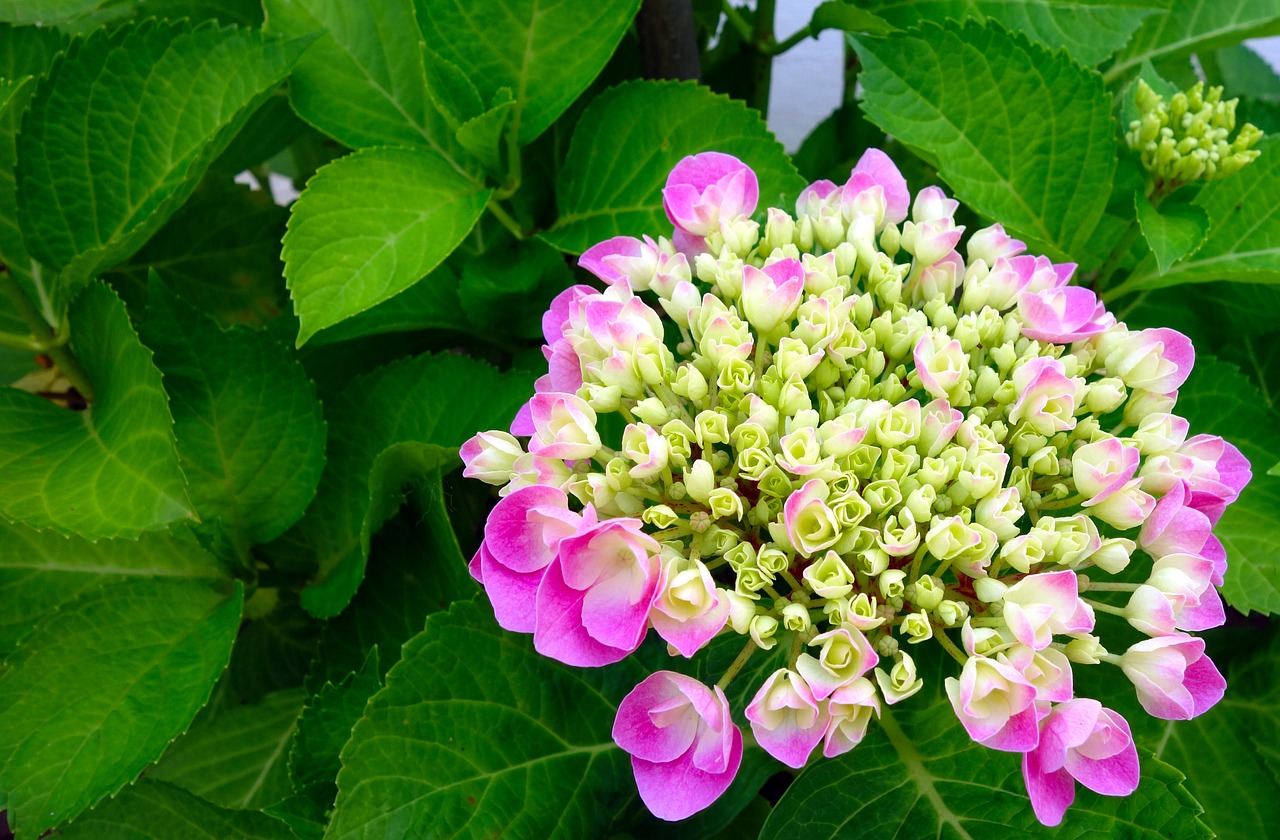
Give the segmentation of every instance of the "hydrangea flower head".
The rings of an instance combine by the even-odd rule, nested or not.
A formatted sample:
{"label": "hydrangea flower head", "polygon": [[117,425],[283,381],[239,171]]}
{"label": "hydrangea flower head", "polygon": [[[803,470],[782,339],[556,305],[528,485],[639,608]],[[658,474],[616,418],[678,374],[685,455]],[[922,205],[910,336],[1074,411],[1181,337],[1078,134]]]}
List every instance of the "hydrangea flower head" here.
{"label": "hydrangea flower head", "polygon": [[[1221,624],[1224,553],[1212,527],[1250,478],[1249,463],[1222,438],[1197,434],[1173,410],[1195,358],[1191,343],[1175,330],[1127,328],[1086,288],[1070,284],[1076,266],[1033,255],[998,225],[971,232],[954,222],[957,203],[935,186],[914,195],[888,156],[869,149],[842,186],[820,181],[802,192],[794,214],[775,207],[752,219],[760,192],[754,172],[732,156],[709,152],[682,160],[662,191],[672,237],[614,237],[586,251],[579,262],[601,286],[575,286],[556,298],[543,320],[549,371],[508,431],[483,431],[464,446],[465,474],[502,488],[472,567],[506,630],[532,634],[537,651],[574,666],[601,666],[629,656],[652,628],[678,660],[691,658],[718,636],[739,637],[742,653],[714,687],[673,670],[655,672],[622,701],[614,738],[631,755],[642,799],[658,817],[677,820],[706,807],[728,787],[742,755],[741,723],[750,725],[757,744],[791,768],[855,749],[885,707],[908,701],[923,687],[910,647],[940,645],[957,665],[942,686],[965,733],[989,749],[1019,753],[1035,813],[1046,825],[1061,821],[1079,783],[1103,795],[1128,795],[1137,786],[1138,762],[1126,720],[1074,691],[1073,668],[1116,667],[1133,683],[1140,705],[1157,718],[1190,719],[1218,702],[1226,684],[1193,633]],[[788,663],[764,679],[743,709],[732,709],[723,690],[754,651],[781,646]],[[1113,654],[1103,641],[1125,622],[1148,638]],[[620,414],[622,435],[609,440],[599,420]]]}

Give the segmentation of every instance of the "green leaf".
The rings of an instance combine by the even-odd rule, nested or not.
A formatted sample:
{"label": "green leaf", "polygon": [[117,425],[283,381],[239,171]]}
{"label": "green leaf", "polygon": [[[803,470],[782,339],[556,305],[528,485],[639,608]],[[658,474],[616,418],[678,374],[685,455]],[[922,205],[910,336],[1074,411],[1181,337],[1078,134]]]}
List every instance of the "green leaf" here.
{"label": "green leaf", "polygon": [[[242,702],[256,702],[267,694],[301,685],[311,667],[322,625],[301,608],[297,594],[291,591],[260,587],[246,603],[245,618],[238,635],[235,650],[225,676],[227,691]],[[291,574],[287,569],[281,574]]]}
{"label": "green leaf", "polygon": [[394,333],[427,330],[461,331],[467,329],[467,317],[459,299],[459,276],[450,268],[442,263],[427,277],[387,300],[334,326],[321,330],[307,342],[310,347],[331,344],[356,338]]}
{"label": "green leaf", "polygon": [[198,718],[189,730],[171,745],[157,764],[147,772],[148,777],[175,784],[213,803],[236,809],[258,809],[282,799],[292,791],[287,769],[288,749],[306,696],[300,687],[267,694],[257,703],[220,705]]}
{"label": "green leaf", "polygon": [[1170,721],[1164,724],[1156,756],[1186,770],[1188,787],[1205,807],[1205,820],[1222,840],[1252,840],[1269,835],[1280,821],[1280,798],[1275,795],[1278,782],[1280,729],[1280,639],[1273,629],[1270,643],[1241,659],[1233,659],[1224,670],[1229,687],[1223,699],[1209,711],[1191,721]]}
{"label": "green leaf", "polygon": [[226,331],[153,278],[146,317],[141,328],[142,338],[153,351],[171,399],[180,462],[188,481],[188,493],[203,521],[225,530],[242,557],[250,545],[267,542],[281,534],[303,514],[314,495],[323,469],[326,429],[315,388],[288,350],[265,334],[240,325]]}
{"label": "green leaf", "polygon": [[1228,567],[1222,593],[1227,602],[1242,612],[1280,613],[1280,479],[1264,472],[1275,461],[1280,433],[1280,415],[1268,408],[1259,390],[1234,367],[1201,353],[1190,378],[1179,391],[1178,412],[1188,419],[1194,432],[1220,435],[1236,445],[1253,466],[1254,477],[1235,503],[1231,504],[1213,531],[1227,549]]}
{"label": "green leaf", "polygon": [[158,270],[167,284],[202,311],[224,324],[263,325],[280,313],[285,295],[280,257],[280,240],[284,233],[288,210],[273,203],[269,192],[253,190],[225,179],[206,179],[189,200],[131,259],[107,276],[118,287],[123,286],[130,301],[146,301],[149,271]]}
{"label": "green leaf", "polygon": [[1142,233],[1156,260],[1161,273],[1165,272],[1175,263],[1194,253],[1204,241],[1208,228],[1208,219],[1203,209],[1196,205],[1185,203],[1165,203],[1158,209],[1139,191],[1135,196],[1137,217]]}
{"label": "green leaf", "polygon": [[230,838],[241,840],[297,840],[284,823],[255,811],[236,811],[220,807],[180,788],[164,782],[143,779],[102,804],[59,832],[58,836],[67,840],[223,840]]}
{"label": "green leaf", "polygon": [[510,123],[522,145],[532,142],[555,121],[602,70],[624,35],[640,3],[636,0],[584,4],[566,0],[414,0],[424,38],[434,51],[465,73],[483,101],[491,103],[501,87],[515,93]]}
{"label": "green leaf", "polygon": [[331,808],[337,792],[335,780],[341,768],[340,752],[350,738],[353,728],[360,719],[369,699],[382,687],[378,650],[375,645],[359,670],[336,683],[328,682],[307,702],[301,714],[289,753],[289,776],[296,790],[314,796],[321,811]]}
{"label": "green leaf", "polygon": [[470,171],[475,165],[457,144],[451,127],[432,105],[427,93],[420,35],[411,0],[381,0],[377,3],[352,3],[345,0],[263,0],[267,15],[267,31],[294,37],[322,33],[302,57],[290,80],[290,101],[300,117],[349,148],[387,145],[426,146],[447,160],[465,177],[474,178]]}
{"label": "green leaf", "polygon": [[1078,785],[1076,801],[1059,829],[1046,829],[1037,821],[1024,788],[1018,756],[988,749],[972,741],[962,728],[936,679],[934,685],[897,707],[887,707],[859,747],[835,759],[818,761],[804,770],[779,801],[760,835],[761,840],[789,837],[834,838],[932,837],[965,840],[993,837],[1050,838],[1122,837],[1145,840],[1208,838],[1214,836],[1197,817],[1202,810],[1183,785],[1180,772],[1150,756],[1142,757],[1142,784],[1128,797],[1100,796]]}
{"label": "green leaf", "polygon": [[1247,46],[1240,44],[1216,50],[1210,58],[1217,77],[1210,79],[1211,83],[1224,85],[1226,97],[1248,97],[1280,101],[1280,74],[1259,54]]}
{"label": "green leaf", "polygon": [[516,242],[512,247],[490,250],[467,261],[463,268],[459,291],[462,305],[472,325],[482,332],[500,331],[504,336],[517,339],[542,338],[541,317],[554,295],[571,285],[573,276],[561,252],[540,241]]}
{"label": "green leaf", "polygon": [[815,38],[822,32],[829,29],[836,29],[851,32],[862,32],[877,35],[886,35],[898,31],[898,27],[878,15],[843,0],[825,0],[814,11],[809,24],[809,33]]}
{"label": "green leaf", "polygon": [[300,322],[299,346],[321,329],[337,323],[403,291],[427,275],[462,241],[482,212],[491,192],[460,175],[444,160],[424,150],[381,148],[358,151],[320,169],[292,208],[283,251],[286,278]]}
{"label": "green leaf", "polygon": [[[19,283],[45,320],[52,324],[57,324],[58,318],[47,293],[43,273],[28,253],[19,226],[16,174],[17,152],[16,144],[22,118],[37,87],[36,79],[28,76],[14,81],[1,81],[4,99],[0,106],[0,258],[12,277]],[[31,329],[19,319],[6,300],[0,307],[0,314],[6,322],[3,328],[18,335],[28,335]]]}
{"label": "green leaf", "polygon": [[0,23],[0,77],[13,80],[26,76],[42,76],[49,68],[56,54],[66,47],[67,37],[56,28],[39,26],[16,26]]}
{"label": "green leaf", "polygon": [[447,499],[439,484],[430,484],[414,497],[416,501],[388,523],[372,540],[368,572],[355,596],[343,613],[325,623],[314,671],[308,677],[308,685],[318,692],[326,682],[339,683],[349,674],[362,668],[373,648],[378,650],[379,678],[400,658],[401,646],[421,630],[425,616],[475,595],[478,588],[467,572],[466,559],[451,527]]}
{"label": "green leaf", "polygon": [[[299,526],[312,545],[320,567],[317,579],[303,594],[303,604],[314,616],[331,617],[345,608],[363,576],[370,536],[387,510],[386,499],[399,497],[400,487],[375,484],[373,474],[380,455],[400,443],[414,443],[450,449],[459,446],[479,430],[506,426],[531,391],[526,374],[516,372],[501,374],[487,364],[466,356],[423,356],[384,368],[354,380],[329,411],[330,427],[329,465],[316,499]],[[397,455],[413,456],[413,450],[400,448]]]}
{"label": "green leaf", "polygon": [[1111,114],[1111,101],[1098,76],[1060,54],[1055,54],[997,26],[948,23],[941,27],[927,24],[914,33],[886,40],[857,35],[853,41],[864,66],[859,78],[865,89],[864,110],[873,123],[937,163],[939,172],[960,199],[982,214],[997,219],[1026,239],[1035,251],[1087,264],[1102,259],[1090,239],[1108,201],[1116,163],[1115,126]]}
{"label": "green leaf", "polygon": [[1209,234],[1203,245],[1193,256],[1162,273],[1150,258],[1138,265],[1129,279],[1113,290],[1112,295],[1130,291],[1217,280],[1272,284],[1280,283],[1280,205],[1272,198],[1280,192],[1280,137],[1267,137],[1257,145],[1262,155],[1239,173],[1210,183],[1200,190],[1193,203],[1207,213]]}
{"label": "green leaf", "polygon": [[132,536],[193,515],[174,448],[172,421],[160,374],[152,362],[151,352],[140,343],[121,301],[100,281],[83,290],[68,312],[72,331],[71,347],[94,387],[94,402],[82,413],[61,408],[35,395],[13,389],[0,389],[0,470],[5,476],[5,492],[0,498],[0,515],[27,524],[92,538]]}
{"label": "green leaf", "polygon": [[0,600],[6,605],[0,620],[0,655],[7,654],[16,642],[39,618],[91,590],[110,584],[141,578],[181,579],[213,583],[226,580],[226,573],[209,554],[192,539],[165,533],[148,534],[136,540],[113,539],[94,542],[76,538],[67,538],[50,531],[39,531],[20,525],[0,523]]}
{"label": "green leaf", "polygon": [[75,41],[39,87],[18,140],[18,196],[25,242],[34,257],[61,271],[62,292],[72,292],[97,272],[130,256],[151,237],[191,194],[202,175],[252,113],[288,73],[300,49],[254,31],[146,23]]}
{"label": "green leaf", "polygon": [[1053,50],[1065,47],[1073,58],[1086,65],[1095,65],[1126,44],[1134,32],[1144,20],[1168,7],[1170,0],[1047,0],[883,0],[869,5],[874,12],[893,24],[905,28],[923,21],[941,21],[946,18],[982,22],[993,20],[1010,30],[1022,32],[1033,42]]}
{"label": "green leaf", "polygon": [[1189,55],[1236,43],[1242,40],[1280,33],[1280,10],[1273,0],[1234,0],[1228,3],[1217,0],[1174,0],[1169,13],[1147,19],[1137,31],[1126,47],[1117,54],[1115,62],[1106,72],[1106,81],[1111,82],[1147,60],[1157,63],[1162,60]]}
{"label": "green leaf", "polygon": [[238,582],[230,598],[199,582],[175,580],[132,580],[92,590],[39,622],[11,657],[0,679],[0,801],[7,802],[10,827],[20,836],[35,836],[74,816],[130,781],[190,724],[228,660],[241,614],[242,596]]}
{"label": "green leaf", "polygon": [[103,5],[106,0],[0,0],[0,21],[8,23],[49,25],[70,20],[92,11]]}
{"label": "green leaf", "polygon": [[492,173],[497,175],[501,174],[501,143],[515,105],[508,90],[503,88],[506,93],[506,98],[498,102],[491,108],[460,125],[456,134],[459,144],[475,157]]}
{"label": "green leaf", "polygon": [[619,235],[670,234],[671,226],[663,211],[661,191],[670,170],[685,156],[713,150],[735,155],[754,169],[760,181],[760,206],[786,206],[805,184],[759,115],[740,103],[689,82],[635,81],[615,86],[596,97],[580,118],[565,161],[557,178],[558,222],[543,238],[562,250],[579,253],[602,240]]}
{"label": "green leaf", "polygon": [[403,658],[388,674],[386,687],[374,697],[343,752],[336,810],[327,836],[332,839],[394,835],[429,836],[605,837],[618,802],[635,795],[629,764],[610,736],[618,701],[645,675],[632,660],[606,669],[571,669],[536,654],[528,637],[505,632],[494,624],[487,605],[461,603],[428,618],[426,629],[405,646]]}

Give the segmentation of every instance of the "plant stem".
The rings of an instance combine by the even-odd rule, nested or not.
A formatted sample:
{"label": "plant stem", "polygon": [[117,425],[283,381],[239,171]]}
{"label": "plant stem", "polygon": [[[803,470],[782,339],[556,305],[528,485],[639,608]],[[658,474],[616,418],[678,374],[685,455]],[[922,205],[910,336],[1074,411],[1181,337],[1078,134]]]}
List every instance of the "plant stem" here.
{"label": "plant stem", "polygon": [[87,401],[92,400],[92,389],[87,376],[80,365],[66,345],[67,335],[56,334],[10,273],[7,266],[0,265],[0,290],[19,316],[31,331],[33,349],[48,356],[58,369]]}
{"label": "plant stem", "polygon": [[754,640],[749,640],[742,650],[722,676],[716,685],[722,690],[726,689],[742,668],[758,648]]}
{"label": "plant stem", "polygon": [[722,9],[726,17],[728,22],[739,34],[745,41],[751,42],[753,38],[753,33],[751,27],[738,9],[728,0],[723,0],[722,5]]}
{"label": "plant stem", "polygon": [[699,80],[701,73],[697,36],[691,0],[644,0],[636,19],[636,26],[640,44],[643,71],[646,78],[657,79]]}
{"label": "plant stem", "polygon": [[776,0],[757,0],[755,22],[751,41],[754,46],[752,88],[751,97],[748,104],[767,118],[771,83],[772,55],[770,51],[775,44],[773,25],[775,16]]}
{"label": "plant stem", "polygon": [[936,628],[934,636],[945,650],[958,662],[963,666],[967,662],[969,657],[962,652],[949,638],[941,628]]}
{"label": "plant stem", "polygon": [[527,234],[522,229],[518,222],[497,203],[492,197],[486,205],[486,209],[514,236],[518,239],[522,240],[527,238]]}
{"label": "plant stem", "polygon": [[768,52],[771,56],[778,56],[788,51],[810,36],[809,28],[805,26],[795,32],[790,36],[781,42],[776,43],[769,47]]}

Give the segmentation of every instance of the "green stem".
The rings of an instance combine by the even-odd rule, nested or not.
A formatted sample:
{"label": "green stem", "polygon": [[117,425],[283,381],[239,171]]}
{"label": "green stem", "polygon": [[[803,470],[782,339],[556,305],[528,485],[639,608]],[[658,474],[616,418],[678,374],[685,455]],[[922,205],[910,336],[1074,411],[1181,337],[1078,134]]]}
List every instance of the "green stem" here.
{"label": "green stem", "polygon": [[809,28],[806,26],[798,30],[783,41],[773,44],[768,50],[769,55],[774,56],[780,55],[788,51],[810,36]]}
{"label": "green stem", "polygon": [[748,640],[745,646],[716,684],[722,690],[726,689],[742,668],[758,648],[757,644],[752,640]]}
{"label": "green stem", "polygon": [[767,118],[771,83],[772,55],[769,51],[775,43],[773,26],[775,16],[776,0],[757,0],[756,7],[755,23],[751,40],[754,47],[752,89],[748,104]]}
{"label": "green stem", "polygon": [[521,240],[528,238],[526,234],[517,221],[498,204],[496,198],[491,198],[489,202],[486,204],[486,208],[512,235]]}
{"label": "green stem", "polygon": [[1086,587],[1081,587],[1081,591],[1097,591],[1134,592],[1139,586],[1139,584],[1123,583],[1101,583],[1090,581]]}
{"label": "green stem", "polygon": [[753,36],[752,28],[736,7],[728,0],[723,0],[722,5],[722,9],[726,17],[728,22],[739,34],[746,41],[751,43]]}
{"label": "green stem", "polygon": [[44,351],[44,347],[29,336],[21,336],[16,334],[0,331],[0,346],[2,346],[21,351],[35,353],[40,353]]}
{"label": "green stem", "polygon": [[936,627],[934,636],[945,650],[963,666],[968,661],[969,657],[954,644],[940,627]]}
{"label": "green stem", "polygon": [[31,337],[38,351],[48,356],[67,379],[86,400],[92,400],[92,390],[87,375],[66,345],[67,336],[55,332],[29,299],[26,294],[9,272],[7,266],[0,266],[0,291],[31,331]]}
{"label": "green stem", "polygon": [[1096,610],[1123,618],[1127,617],[1124,609],[1090,599],[1080,599]]}

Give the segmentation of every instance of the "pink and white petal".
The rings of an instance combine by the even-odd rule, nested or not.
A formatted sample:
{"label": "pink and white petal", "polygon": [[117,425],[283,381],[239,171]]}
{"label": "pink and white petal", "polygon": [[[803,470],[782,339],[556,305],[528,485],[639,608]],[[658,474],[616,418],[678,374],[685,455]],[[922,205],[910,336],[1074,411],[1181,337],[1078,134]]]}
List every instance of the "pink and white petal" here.
{"label": "pink and white petal", "polygon": [[651,607],[656,594],[657,574],[651,574],[637,590],[629,574],[624,571],[596,583],[585,591],[582,606],[582,621],[584,629],[596,640],[611,647],[634,651],[642,642],[648,626]]}
{"label": "pink and white petal", "polygon": [[1226,687],[1225,679],[1210,658],[1206,654],[1187,666],[1183,685],[1191,696],[1193,703],[1192,717],[1198,716],[1217,704],[1223,697]]}
{"label": "pink and white petal", "polygon": [[485,544],[495,561],[517,572],[530,572],[546,567],[555,555],[555,550],[549,547],[543,537],[543,519],[532,512],[534,508],[562,509],[568,514],[568,502],[566,494],[557,488],[538,485],[530,485],[519,489],[501,499],[491,512],[485,526]]}
{"label": "pink and white petal", "polygon": [[742,753],[742,734],[735,727],[731,734],[731,750],[727,769],[719,773],[709,773],[696,767],[692,760],[693,748],[681,758],[671,762],[655,763],[633,756],[632,765],[640,797],[652,814],[666,821],[682,820],[710,806],[725,792],[734,779],[741,763]]}
{"label": "pink and white petal", "polygon": [[1184,607],[1177,618],[1177,627],[1183,630],[1198,632],[1222,626],[1226,621],[1224,604],[1220,595],[1215,587],[1211,586],[1201,594],[1198,605]]}
{"label": "pink and white petal", "polygon": [[[693,746],[700,719],[685,695],[671,679],[669,672],[656,672],[635,686],[619,705],[612,731],[613,740],[626,752],[649,761],[660,762],[672,761],[683,755]],[[688,712],[663,726],[656,725],[654,711],[681,706]]]}
{"label": "pink and white petal", "polygon": [[788,714],[781,725],[771,730],[753,721],[751,725],[756,741],[767,753],[788,766],[797,769],[804,766],[813,750],[823,738],[827,723],[827,716],[824,710],[808,728],[799,727],[795,714]]}
{"label": "pink and white petal", "polygon": [[1069,773],[1062,769],[1047,773],[1040,768],[1037,752],[1033,750],[1024,755],[1022,765],[1024,782],[1036,817],[1044,825],[1052,827],[1060,824],[1066,811],[1075,800],[1075,784]]}
{"label": "pink and white petal", "polygon": [[544,574],[542,570],[530,572],[517,572],[496,561],[483,547],[478,554],[481,560],[480,568],[486,594],[494,610],[495,618],[500,626],[511,632],[532,633],[535,628],[535,606],[538,587]]}
{"label": "pink and white petal", "polygon": [[1034,704],[1011,716],[995,734],[980,741],[985,747],[1008,752],[1024,752],[1035,749],[1039,741],[1039,730],[1036,710]]}
{"label": "pink and white petal", "polygon": [[717,605],[702,615],[682,621],[675,619],[658,609],[651,610],[650,621],[658,634],[685,658],[690,658],[720,632],[724,627],[728,619],[730,604],[727,598],[719,597]]}
{"label": "pink and white petal", "polygon": [[886,202],[886,223],[898,224],[907,218],[911,201],[911,196],[905,179],[896,165],[889,156],[879,149],[869,147],[859,159],[851,174],[864,173],[870,176],[874,182],[883,188]]}
{"label": "pink and white petal", "polygon": [[530,403],[526,402],[517,412],[509,428],[510,434],[520,437],[528,437],[535,434],[536,430],[532,420],[531,407]]}
{"label": "pink and white petal", "polygon": [[570,587],[565,583],[560,568],[560,564],[557,560],[548,567],[537,590],[534,641],[535,648],[539,653],[566,664],[582,667],[595,667],[615,663],[626,657],[631,651],[608,646],[592,638],[582,625],[582,600],[585,593]]}

